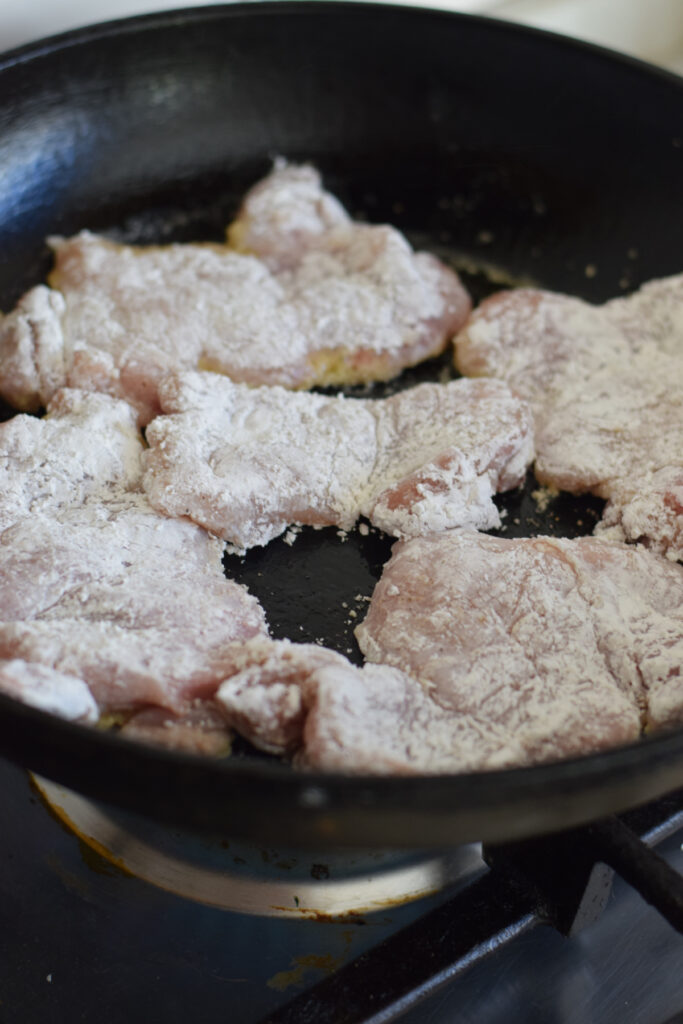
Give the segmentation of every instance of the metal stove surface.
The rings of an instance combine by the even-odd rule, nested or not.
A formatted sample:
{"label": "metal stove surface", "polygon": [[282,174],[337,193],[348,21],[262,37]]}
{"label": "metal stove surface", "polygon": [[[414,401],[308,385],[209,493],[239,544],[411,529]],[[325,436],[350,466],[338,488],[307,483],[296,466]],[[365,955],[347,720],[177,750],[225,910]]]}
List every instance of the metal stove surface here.
{"label": "metal stove surface", "polygon": [[[340,919],[263,916],[226,910],[184,898],[135,878],[100,856],[49,812],[23,771],[0,760],[0,916],[0,1024],[34,1024],[82,1021],[115,1024],[127,1022],[254,1024],[281,1010],[294,997],[442,904],[468,882],[452,882],[442,892],[408,904]],[[683,938],[617,877],[602,917],[570,939],[547,927],[520,927],[508,941],[492,943],[491,955],[449,981],[438,992],[400,1016],[404,1024],[444,1024],[457,1021],[485,1024],[594,1024],[633,1022],[664,1024],[683,1012]],[[681,832],[661,844],[668,860],[682,873]],[[464,865],[469,883],[477,874],[475,858]],[[237,856],[228,845],[225,859]]]}
{"label": "metal stove surface", "polygon": [[[598,921],[569,939],[547,926],[530,930],[498,948],[493,956],[475,965],[469,972],[400,1018],[402,1024],[585,1024],[683,1024],[683,938],[625,882],[616,875],[605,911]],[[657,847],[660,854],[683,875],[682,830]]]}
{"label": "metal stove surface", "polygon": [[[233,881],[233,899],[249,912],[229,911],[184,897],[135,877],[123,868],[137,867],[134,845],[118,851],[119,868],[71,830],[47,805],[24,772],[0,759],[0,1024],[89,1021],[107,1024],[142,1021],[253,1024],[276,1007],[438,903],[440,894],[397,906],[402,881],[420,884],[419,859],[374,854],[343,867],[327,857],[324,864],[288,861],[281,851],[253,850],[231,843],[201,851],[169,833],[165,840],[164,867],[176,862],[181,848],[184,859],[201,864],[200,884],[217,871],[222,852],[225,874]],[[377,911],[332,919],[325,916],[323,875],[329,871],[338,891],[355,875],[360,905],[376,899],[385,904]],[[434,857],[423,880],[435,887],[444,863],[452,879],[454,858]],[[370,859],[374,860],[378,876],[393,883],[389,890],[367,892]],[[278,914],[276,905],[285,892],[292,903],[286,910],[295,911],[294,897],[299,895],[300,913]],[[470,851],[460,863],[469,876],[483,862]],[[156,847],[159,838],[153,826],[145,839]],[[191,871],[178,881],[179,890],[192,883]],[[225,885],[215,896],[218,902],[230,899]],[[262,904],[257,905],[258,878],[263,882]],[[167,874],[161,884],[174,885],[174,877]],[[315,902],[320,913],[311,914]]]}

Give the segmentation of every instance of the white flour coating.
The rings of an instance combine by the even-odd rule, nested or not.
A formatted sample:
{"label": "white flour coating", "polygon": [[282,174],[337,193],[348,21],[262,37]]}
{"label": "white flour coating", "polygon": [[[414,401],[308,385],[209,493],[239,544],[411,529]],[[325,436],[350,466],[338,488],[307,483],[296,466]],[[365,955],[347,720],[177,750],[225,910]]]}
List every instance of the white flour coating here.
{"label": "white flour coating", "polygon": [[148,426],[144,484],[153,506],[171,516],[188,516],[241,550],[267,542],[293,524],[335,525],[347,531],[361,514],[389,533],[402,537],[465,525],[483,530],[500,524],[492,494],[519,485],[533,456],[529,411],[503,384],[495,381],[457,381],[446,384],[424,384],[381,401],[294,393],[278,388],[251,389],[210,374],[186,373],[167,377],[159,390],[164,414]]}
{"label": "white flour coating", "polygon": [[235,649],[234,674],[223,682],[215,698],[223,710],[227,721],[238,731],[261,749],[274,754],[292,754],[300,747],[313,678],[320,669],[328,665],[348,664],[343,656],[333,651],[315,644],[296,644],[289,641],[274,641],[257,638]]}
{"label": "white flour coating", "polygon": [[536,473],[540,482],[575,493],[590,492],[609,501],[597,532],[607,530],[613,539],[642,542],[673,559],[683,559],[683,274],[647,284],[637,294],[594,307],[570,297],[525,289],[496,295],[482,304],[456,339],[456,363],[465,374],[499,376],[531,403],[534,414],[537,455]]}
{"label": "white flour coating", "polygon": [[142,444],[130,406],[106,396],[64,390],[56,396],[44,420],[20,415],[0,426],[0,476],[3,498],[0,513],[0,658],[36,663],[85,681],[101,709],[109,710],[153,703],[181,711],[196,698],[211,694],[230,666],[228,655],[232,642],[266,632],[262,609],[244,588],[225,579],[222,569],[223,545],[189,522],[160,517],[150,506],[140,486]]}
{"label": "white flour coating", "polygon": [[415,678],[387,665],[367,665],[360,670],[340,655],[313,645],[257,640],[242,645],[238,672],[223,683],[216,696],[229,722],[256,745],[271,753],[293,755],[300,767],[377,774],[402,774],[452,772],[505,767],[522,762],[525,753],[513,737],[494,724],[438,706]]}
{"label": "white flour coating", "polygon": [[[280,235],[272,243],[287,250],[288,259],[271,267],[263,260],[224,245],[194,244],[141,247],[119,245],[85,231],[72,239],[52,239],[56,262],[50,281],[56,292],[42,285],[30,291],[0,326],[0,394],[15,407],[31,411],[47,403],[60,386],[107,392],[132,403],[143,426],[158,412],[157,386],[168,369],[210,369],[251,384],[278,384],[291,388],[389,378],[404,368],[441,351],[469,314],[470,302],[456,275],[429,254],[415,254],[404,237],[394,228],[353,223],[323,188],[314,169],[280,166],[256,188],[256,198],[246,200],[247,222],[236,233],[257,246],[261,235],[279,225]],[[311,230],[311,204],[324,215],[320,231]]]}
{"label": "white flour coating", "polygon": [[291,165],[279,157],[275,163],[274,171],[249,191],[235,220],[228,228],[227,236],[232,248],[258,256],[274,272],[295,266],[304,250],[309,250],[324,241],[327,234],[336,228],[351,228],[353,222],[342,205],[334,196],[322,189],[320,176],[311,165]]}
{"label": "white flour coating", "polygon": [[646,726],[661,727],[683,722],[683,568],[646,550],[595,538],[564,540],[542,537],[510,541],[461,530],[397,544],[374,592],[368,615],[355,632],[362,650],[369,661],[388,663],[420,679],[440,705],[493,723],[509,732],[524,749],[526,762],[571,756],[634,739],[639,733],[641,720]]}
{"label": "white flour coating", "polygon": [[60,293],[41,285],[28,291],[21,299],[13,311],[0,322],[0,395],[17,408],[31,411],[45,405],[68,380],[69,355],[66,351],[62,322],[66,307],[65,300]]}
{"label": "white flour coating", "polygon": [[39,709],[68,720],[94,724],[98,717],[98,707],[85,682],[73,676],[66,675],[51,668],[38,664],[31,664],[21,660],[15,659],[7,661],[0,661],[0,692]]}

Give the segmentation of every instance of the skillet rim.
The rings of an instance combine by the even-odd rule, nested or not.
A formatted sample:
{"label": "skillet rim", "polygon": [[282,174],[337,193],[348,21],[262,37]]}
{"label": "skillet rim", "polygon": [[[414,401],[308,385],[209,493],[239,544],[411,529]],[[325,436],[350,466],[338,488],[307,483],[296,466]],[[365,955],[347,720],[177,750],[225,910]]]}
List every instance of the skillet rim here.
{"label": "skillet rim", "polygon": [[[296,812],[295,838],[287,844],[318,848],[367,847],[429,848],[473,841],[500,842],[569,829],[611,814],[626,811],[677,790],[683,781],[683,728],[645,737],[636,742],[580,757],[522,767],[456,774],[384,776],[295,771],[290,764],[253,757],[214,759],[131,741],[111,732],[69,722],[0,694],[0,743],[3,757],[97,801],[145,817],[209,834],[273,842]],[[244,805],[256,798],[260,811],[275,815],[266,821],[243,813]],[[104,775],[87,773],[87,766],[98,758],[110,763]],[[159,803],[158,792],[168,783],[175,794]],[[122,769],[123,783],[110,784],[112,768]],[[212,793],[207,805],[202,802],[203,789],[209,783]],[[221,801],[221,814],[216,814],[216,800]],[[24,739],[32,745],[27,753]]]}
{"label": "skillet rim", "polygon": [[132,30],[143,32],[182,22],[216,20],[216,16],[228,19],[254,15],[256,9],[259,15],[325,13],[333,14],[343,9],[359,13],[377,14],[385,11],[394,16],[410,18],[418,14],[426,20],[430,18],[479,23],[489,29],[502,31],[505,35],[536,36],[559,45],[594,54],[679,84],[683,83],[683,76],[645,60],[603,45],[543,28],[482,14],[397,3],[359,0],[258,0],[258,5],[252,0],[239,0],[234,3],[206,4],[191,8],[176,7],[92,23],[79,28],[70,29],[0,52],[0,71],[55,52],[101,39],[127,34]]}

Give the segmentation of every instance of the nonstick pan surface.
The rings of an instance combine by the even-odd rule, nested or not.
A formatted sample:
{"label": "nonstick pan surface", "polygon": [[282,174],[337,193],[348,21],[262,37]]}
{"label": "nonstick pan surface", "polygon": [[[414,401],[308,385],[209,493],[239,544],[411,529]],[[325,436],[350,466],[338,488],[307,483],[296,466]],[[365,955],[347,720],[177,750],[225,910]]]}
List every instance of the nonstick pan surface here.
{"label": "nonstick pan surface", "polygon": [[[44,278],[50,264],[45,236],[89,228],[134,242],[220,239],[244,189],[269,169],[274,156],[311,161],[355,215],[394,223],[416,241],[457,265],[477,299],[505,283],[532,282],[599,302],[648,280],[681,270],[683,175],[683,82],[671,75],[584,44],[486,19],[404,8],[309,2],[216,7],[144,17],[83,30],[22,49],[0,60],[0,307],[7,311],[26,288]],[[598,755],[520,770],[425,778],[380,778],[303,774],[239,745],[233,758],[216,761],[167,752],[76,726],[0,697],[0,753],[90,796],[164,820],[217,834],[292,845],[433,846],[475,839],[500,840],[568,827],[648,800],[683,785],[683,731]],[[292,546],[278,541],[241,559],[226,557],[226,568],[263,600],[274,635],[325,642],[359,660],[352,631],[388,555],[391,542],[376,533],[325,531],[303,531]],[[572,536],[592,530],[601,503],[561,498],[541,513],[531,477],[525,489],[500,499],[508,512],[506,536],[548,532]],[[412,372],[388,390],[447,372],[447,359]]]}

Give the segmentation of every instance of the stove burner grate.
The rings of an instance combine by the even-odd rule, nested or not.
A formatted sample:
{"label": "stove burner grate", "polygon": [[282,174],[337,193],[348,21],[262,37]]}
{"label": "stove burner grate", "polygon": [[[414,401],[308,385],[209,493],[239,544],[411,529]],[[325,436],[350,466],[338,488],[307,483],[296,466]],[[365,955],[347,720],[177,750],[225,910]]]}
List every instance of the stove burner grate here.
{"label": "stove burner grate", "polygon": [[661,913],[677,931],[683,933],[683,879],[651,848],[683,827],[683,790],[637,811],[557,835],[484,848],[484,857],[491,870],[435,909],[345,966],[340,971],[265,1018],[260,1024],[389,1024],[490,954],[539,924],[550,924],[569,937],[597,920],[606,906],[615,870]]}

